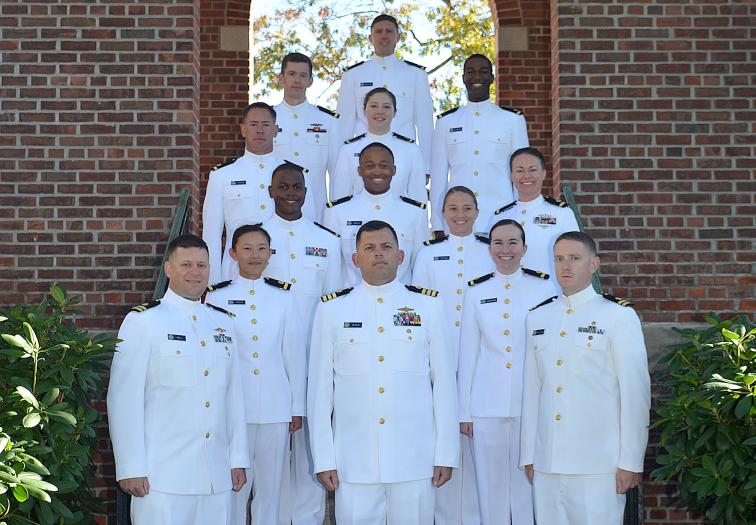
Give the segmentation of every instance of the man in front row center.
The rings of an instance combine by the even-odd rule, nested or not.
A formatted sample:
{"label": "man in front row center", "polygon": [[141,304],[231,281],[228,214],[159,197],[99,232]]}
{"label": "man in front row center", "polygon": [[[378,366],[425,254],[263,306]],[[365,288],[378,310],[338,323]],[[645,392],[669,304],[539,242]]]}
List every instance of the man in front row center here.
{"label": "man in front row center", "polygon": [[594,291],[591,279],[599,264],[595,242],[583,232],[571,231],[559,235],[554,244],[555,269],[562,294],[550,298],[532,309],[527,318],[527,345],[524,378],[520,461],[533,485],[536,520],[539,524],[558,525],[622,525],[626,493],[641,482],[648,431],[650,400],[650,382],[646,352],[640,321],[628,301]]}
{"label": "man in front row center", "polygon": [[433,525],[435,490],[451,477],[452,467],[458,466],[459,440],[457,433],[455,376],[441,304],[436,292],[401,283],[396,277],[397,269],[405,254],[399,249],[395,230],[384,221],[370,221],[360,227],[356,236],[356,252],[352,257],[363,278],[357,286],[326,295],[317,309],[313,325],[308,386],[308,420],[315,471],[319,480],[329,489],[336,491],[336,519],[339,525]]}

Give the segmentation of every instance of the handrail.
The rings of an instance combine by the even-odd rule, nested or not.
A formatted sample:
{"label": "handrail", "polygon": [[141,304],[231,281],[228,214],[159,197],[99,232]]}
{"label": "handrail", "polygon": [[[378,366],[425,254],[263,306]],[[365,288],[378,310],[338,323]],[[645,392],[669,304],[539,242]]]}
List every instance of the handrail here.
{"label": "handrail", "polygon": [[[574,215],[581,232],[585,232],[582,220],[571,186],[567,185],[562,185],[562,189],[565,199]],[[595,291],[600,294],[604,292],[601,283],[599,271],[597,270],[592,277],[592,283]]]}

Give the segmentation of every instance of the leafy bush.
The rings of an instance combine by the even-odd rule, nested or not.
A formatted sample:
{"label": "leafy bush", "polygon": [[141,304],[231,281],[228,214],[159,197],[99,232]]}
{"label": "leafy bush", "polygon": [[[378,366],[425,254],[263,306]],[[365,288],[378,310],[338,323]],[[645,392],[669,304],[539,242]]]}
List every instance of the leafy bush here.
{"label": "leafy bush", "polygon": [[72,308],[81,300],[77,297],[69,298],[63,288],[53,285],[50,289],[52,300],[46,299],[36,306],[16,306],[0,312],[0,333],[2,337],[0,352],[0,427],[0,520],[12,524],[39,523],[43,525],[95,523],[91,513],[98,507],[91,493],[94,471],[92,456],[96,442],[95,423],[99,415],[90,402],[108,368],[108,363],[117,341],[104,335],[90,336],[86,331],[77,329],[72,318],[78,312]]}
{"label": "leafy bush", "polygon": [[658,480],[675,480],[679,482],[681,498],[690,509],[716,522],[731,525],[751,525],[756,523],[756,403],[753,398],[756,387],[756,353],[754,349],[756,330],[746,316],[724,321],[711,313],[706,319],[711,326],[703,330],[675,330],[689,342],[674,347],[662,360],[665,365],[662,398],[657,409],[660,419],[652,426],[661,428],[661,443],[666,453],[656,458],[660,466],[651,475]]}

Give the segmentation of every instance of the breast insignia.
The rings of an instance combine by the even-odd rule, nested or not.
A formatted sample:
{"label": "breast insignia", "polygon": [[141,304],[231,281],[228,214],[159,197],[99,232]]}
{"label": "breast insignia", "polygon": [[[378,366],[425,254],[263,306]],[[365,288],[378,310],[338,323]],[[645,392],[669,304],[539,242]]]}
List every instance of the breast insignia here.
{"label": "breast insignia", "polygon": [[328,228],[317,222],[314,222],[315,225],[320,228],[336,236],[336,237],[340,237],[340,234]]}
{"label": "breast insignia", "polygon": [[522,269],[523,273],[542,279],[547,280],[550,278],[550,275],[544,272],[542,272],[523,267]]}
{"label": "breast insignia", "polygon": [[337,205],[347,202],[352,198],[351,194],[350,196],[346,196],[341,198],[334,201],[329,201],[327,204],[327,208],[331,208]]}
{"label": "breast insignia", "polygon": [[555,295],[556,296],[551,297],[547,299],[535,306],[529,309],[532,311],[540,307],[548,304],[554,301],[559,297]]}
{"label": "breast insignia", "polygon": [[565,201],[559,200],[549,197],[544,197],[544,200],[548,203],[559,207],[564,208],[569,206],[567,202]]}
{"label": "breast insignia", "polygon": [[447,235],[443,235],[443,236],[436,238],[427,240],[422,243],[426,246],[430,246],[433,245],[438,244],[447,240],[450,237]]}
{"label": "breast insignia", "polygon": [[228,280],[209,285],[208,286],[206,290],[207,292],[211,292],[224,288],[228,286],[232,283],[232,280]]}
{"label": "breast insignia", "polygon": [[282,289],[287,290],[291,289],[292,285],[291,283],[284,281],[268,277],[264,278],[265,283],[274,287]]}
{"label": "breast insignia", "polygon": [[346,295],[354,289],[350,287],[324,295],[320,298],[322,302],[327,302],[338,297]]}
{"label": "breast insignia", "polygon": [[425,288],[412,285],[404,285],[409,291],[432,297],[438,297],[438,291]]}
{"label": "breast insignia", "polygon": [[345,144],[350,144],[358,141],[362,139],[367,135],[363,133],[364,134],[358,135],[350,139],[344,141]]}
{"label": "breast insignia", "polygon": [[405,202],[409,204],[411,204],[418,207],[422,209],[426,209],[427,204],[416,200],[409,197],[404,196],[400,196],[400,199]]}
{"label": "breast insignia", "polygon": [[618,304],[625,307],[631,307],[635,305],[631,302],[625,299],[619,298],[609,294],[605,293],[601,295],[603,296],[602,297],[608,300]]}
{"label": "breast insignia", "polygon": [[134,306],[129,310],[131,311],[140,313],[143,312],[160,304],[161,300],[153,300],[153,301]]}
{"label": "breast insignia", "polygon": [[227,310],[209,303],[205,303],[206,306],[210,308],[225,314],[232,318],[237,316],[235,314]]}
{"label": "breast insignia", "polygon": [[468,281],[468,286],[472,286],[471,287],[486,281],[494,277],[494,272],[487,274],[484,275]]}

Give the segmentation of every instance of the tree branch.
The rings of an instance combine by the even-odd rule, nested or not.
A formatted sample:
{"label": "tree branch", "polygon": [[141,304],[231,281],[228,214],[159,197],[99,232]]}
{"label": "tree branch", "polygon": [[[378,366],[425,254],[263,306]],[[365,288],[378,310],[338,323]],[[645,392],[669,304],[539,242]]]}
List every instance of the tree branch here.
{"label": "tree branch", "polygon": [[427,72],[429,76],[431,75],[451,61],[454,57],[454,55],[452,54],[436,66]]}

